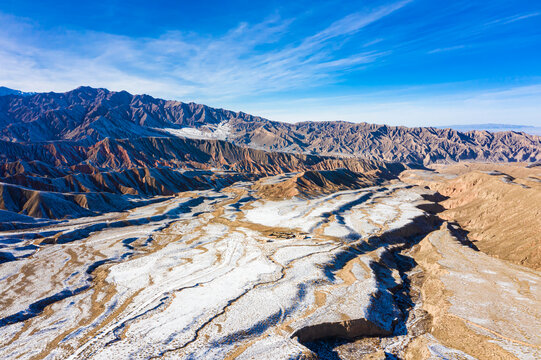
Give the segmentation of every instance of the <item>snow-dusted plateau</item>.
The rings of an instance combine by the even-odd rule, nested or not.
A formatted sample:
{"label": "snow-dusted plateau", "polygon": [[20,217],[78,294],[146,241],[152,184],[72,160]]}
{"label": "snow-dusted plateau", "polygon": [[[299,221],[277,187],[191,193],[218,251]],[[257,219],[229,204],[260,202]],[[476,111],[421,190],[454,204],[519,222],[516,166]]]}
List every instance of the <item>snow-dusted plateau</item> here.
{"label": "snow-dusted plateau", "polygon": [[[251,182],[239,182],[220,191],[190,191],[124,212],[67,221],[42,228],[1,232],[2,252],[18,259],[1,264],[0,357],[33,359],[224,358],[361,358],[367,354],[412,359],[422,354],[427,358],[464,359],[475,358],[461,349],[460,337],[472,337],[487,344],[490,355],[533,359],[541,357],[541,294],[539,273],[498,260],[459,242],[450,224],[435,220],[433,191],[396,180],[383,185],[305,198],[270,200],[260,197]],[[277,176],[260,181],[266,184],[278,184],[289,176]],[[462,327],[450,327],[451,321],[460,322]]]}

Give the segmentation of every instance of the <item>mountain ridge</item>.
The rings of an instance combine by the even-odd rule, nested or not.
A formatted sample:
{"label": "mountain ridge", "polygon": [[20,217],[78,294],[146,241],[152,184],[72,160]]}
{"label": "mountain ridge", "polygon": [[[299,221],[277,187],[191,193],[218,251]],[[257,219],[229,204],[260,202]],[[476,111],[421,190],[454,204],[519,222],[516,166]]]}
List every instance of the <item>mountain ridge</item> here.
{"label": "mountain ridge", "polygon": [[437,126],[437,128],[449,128],[457,130],[466,132],[475,130],[480,131],[499,132],[506,131],[521,132],[526,133],[532,135],[541,135],[541,127],[528,125],[487,123],[481,123],[477,124],[470,124],[466,125],[462,124],[453,124],[445,126]]}
{"label": "mountain ridge", "polygon": [[0,96],[11,95],[28,96],[36,94],[37,93],[31,92],[24,92],[20,90],[12,89],[4,86],[0,86]]}
{"label": "mountain ridge", "polygon": [[461,161],[516,162],[535,162],[541,160],[541,137],[519,132],[460,131],[430,127],[406,127],[336,121],[283,123],[244,113],[210,107],[205,105],[153,98],[148,95],[132,95],[125,91],[118,92],[88,87],[80,87],[65,93],[40,93],[29,96],[9,95],[0,97],[0,140],[16,143],[32,143],[69,141],[88,145],[109,138],[115,139],[158,138],[173,138],[177,137],[225,140],[234,144],[269,151],[315,154],[330,156],[359,157],[368,159],[420,165]]}
{"label": "mountain ridge", "polygon": [[[90,216],[105,212],[124,210],[137,206],[155,196],[169,196],[185,191],[223,188],[239,181],[253,180],[265,176],[302,171],[322,171],[345,169],[355,176],[364,179],[364,182],[355,182],[352,186],[368,185],[395,178],[405,168],[400,164],[395,164],[351,158],[342,158],[314,155],[272,152],[243,147],[221,140],[203,140],[180,138],[163,138],[141,137],[133,139],[104,139],[93,144],[86,145],[74,142],[29,143],[13,143],[0,141],[0,210],[41,218],[58,219],[66,217]],[[0,223],[6,214],[0,211]]]}

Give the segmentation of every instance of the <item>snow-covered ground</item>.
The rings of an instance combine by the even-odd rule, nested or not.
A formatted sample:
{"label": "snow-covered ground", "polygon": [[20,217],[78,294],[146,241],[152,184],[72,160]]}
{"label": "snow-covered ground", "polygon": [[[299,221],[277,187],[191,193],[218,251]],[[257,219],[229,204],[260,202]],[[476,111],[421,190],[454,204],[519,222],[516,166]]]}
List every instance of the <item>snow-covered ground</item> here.
{"label": "snow-covered ground", "polygon": [[[302,342],[342,332],[348,336],[390,334],[406,321],[404,311],[396,301],[405,273],[394,254],[408,244],[405,229],[426,214],[416,206],[426,202],[421,196],[425,190],[398,183],[385,186],[346,191],[307,200],[295,198],[281,201],[262,201],[251,189],[251,183],[239,183],[220,193],[212,191],[191,192],[122,213],[69,221],[42,229],[0,233],[4,251],[17,255],[17,260],[0,264],[0,358],[71,358],[75,359],[182,358],[199,359],[220,358],[283,358],[300,357],[311,352]],[[410,336],[402,334],[387,341],[386,349],[392,352],[404,344]],[[459,354],[433,340],[432,354]],[[496,285],[519,297],[511,284]],[[531,277],[519,275],[533,287]],[[452,311],[462,312],[456,304]],[[463,276],[454,272],[448,276]]]}
{"label": "snow-covered ground", "polygon": [[495,258],[461,245],[441,232],[432,233],[429,238],[430,242],[437,248],[442,257],[439,263],[445,270],[445,274],[441,278],[445,287],[452,295],[449,299],[450,305],[450,313],[466,321],[469,327],[485,335],[520,359],[538,359],[541,355],[541,315],[540,307],[541,293],[541,277],[538,272]]}
{"label": "snow-covered ground", "polygon": [[157,128],[154,130],[158,130],[179,137],[195,139],[218,140],[226,140],[230,133],[230,126],[227,122],[223,122],[217,125],[212,125],[208,124],[198,128],[186,127],[178,129],[172,128]]}

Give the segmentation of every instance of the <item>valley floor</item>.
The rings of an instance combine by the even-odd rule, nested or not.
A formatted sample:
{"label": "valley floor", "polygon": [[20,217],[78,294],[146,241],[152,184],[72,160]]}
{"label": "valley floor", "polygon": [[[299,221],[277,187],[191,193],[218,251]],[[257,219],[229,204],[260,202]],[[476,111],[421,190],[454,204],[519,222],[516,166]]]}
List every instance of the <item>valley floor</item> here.
{"label": "valley floor", "polygon": [[0,297],[0,359],[138,359],[169,358],[173,359],[292,358],[350,359],[375,358],[436,359],[541,359],[541,272],[489,256],[458,235],[461,229],[440,219],[433,190],[395,180],[383,186],[344,191],[309,199],[264,200],[248,182],[238,183],[223,190],[188,192],[125,212],[63,222],[43,228],[1,232]]}

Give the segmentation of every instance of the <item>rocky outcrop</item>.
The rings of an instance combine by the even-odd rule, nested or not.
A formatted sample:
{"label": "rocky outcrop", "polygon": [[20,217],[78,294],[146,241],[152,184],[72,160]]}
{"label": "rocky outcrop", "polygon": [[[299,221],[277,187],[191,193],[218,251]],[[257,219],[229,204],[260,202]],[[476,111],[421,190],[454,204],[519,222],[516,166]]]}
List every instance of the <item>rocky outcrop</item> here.
{"label": "rocky outcrop", "polygon": [[392,331],[384,329],[372,322],[361,317],[360,319],[348,320],[338,322],[322,323],[302,328],[295,332],[292,336],[297,338],[299,342],[303,343],[328,338],[353,339],[361,337],[383,337],[391,335]]}

